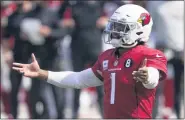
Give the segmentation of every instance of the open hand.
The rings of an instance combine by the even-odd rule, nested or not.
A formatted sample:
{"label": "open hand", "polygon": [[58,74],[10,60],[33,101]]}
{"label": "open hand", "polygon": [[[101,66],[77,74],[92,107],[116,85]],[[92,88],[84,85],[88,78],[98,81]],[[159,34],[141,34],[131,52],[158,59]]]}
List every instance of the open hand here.
{"label": "open hand", "polygon": [[32,63],[28,64],[17,63],[13,63],[13,65],[12,69],[13,69],[21,73],[26,77],[34,78],[39,76],[40,67],[33,53],[31,57],[32,57]]}
{"label": "open hand", "polygon": [[148,82],[148,70],[146,66],[147,62],[147,58],[145,58],[142,65],[138,70],[139,71],[133,71],[132,76],[133,74],[133,79],[137,81],[138,82],[139,81],[145,84],[149,83]]}

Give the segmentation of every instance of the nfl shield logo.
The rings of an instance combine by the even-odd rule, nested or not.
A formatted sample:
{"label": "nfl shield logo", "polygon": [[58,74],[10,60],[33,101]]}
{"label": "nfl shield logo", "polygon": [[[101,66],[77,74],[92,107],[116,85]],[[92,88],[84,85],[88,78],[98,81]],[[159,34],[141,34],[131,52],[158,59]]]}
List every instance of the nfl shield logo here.
{"label": "nfl shield logo", "polygon": [[117,59],[114,63],[114,66],[117,66],[118,65],[118,61]]}
{"label": "nfl shield logo", "polygon": [[108,60],[104,60],[103,63],[103,70],[107,70],[108,68]]}

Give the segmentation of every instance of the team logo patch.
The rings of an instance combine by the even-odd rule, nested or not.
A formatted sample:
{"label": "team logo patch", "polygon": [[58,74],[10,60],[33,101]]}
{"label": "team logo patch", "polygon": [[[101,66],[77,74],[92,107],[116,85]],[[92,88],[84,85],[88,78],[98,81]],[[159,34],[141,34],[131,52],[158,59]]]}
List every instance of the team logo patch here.
{"label": "team logo patch", "polygon": [[125,67],[127,68],[131,67],[133,63],[132,58],[131,60],[130,58],[126,60],[124,64]]}
{"label": "team logo patch", "polygon": [[137,21],[138,22],[142,24],[142,26],[144,26],[148,24],[149,24],[151,18],[149,14],[147,13],[142,13]]}
{"label": "team logo patch", "polygon": [[118,64],[118,60],[114,61],[114,66],[117,66]]}
{"label": "team logo patch", "polygon": [[103,63],[103,70],[107,70],[108,68],[108,60],[104,60]]}

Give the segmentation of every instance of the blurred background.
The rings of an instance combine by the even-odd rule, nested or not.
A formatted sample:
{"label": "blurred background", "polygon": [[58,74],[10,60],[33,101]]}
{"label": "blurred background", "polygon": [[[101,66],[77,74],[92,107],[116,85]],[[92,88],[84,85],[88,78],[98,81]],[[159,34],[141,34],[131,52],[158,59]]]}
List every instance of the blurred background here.
{"label": "blurred background", "polygon": [[62,89],[39,80],[33,80],[23,77],[18,73],[10,69],[13,61],[24,63],[29,63],[30,59],[31,53],[35,53],[41,67],[41,68],[56,71],[70,70],[79,71],[92,66],[99,54],[107,49],[111,48],[111,46],[103,43],[102,39],[102,33],[106,24],[108,19],[117,8],[122,5],[132,3],[140,5],[144,7],[150,12],[154,22],[151,38],[148,43],[150,47],[162,50],[168,58],[168,78],[160,83],[157,89],[155,106],[153,112],[153,118],[184,118],[184,73],[184,16],[184,1],[141,1],[131,0],[125,1],[121,0],[97,1],[92,0],[80,1],[61,0],[59,1],[49,0],[47,1],[1,1],[1,81],[0,85],[1,95],[1,118],[30,118],[41,119],[48,118],[53,119],[60,118],[102,118],[102,100],[103,94],[102,87],[84,89],[80,90],[70,89]]}

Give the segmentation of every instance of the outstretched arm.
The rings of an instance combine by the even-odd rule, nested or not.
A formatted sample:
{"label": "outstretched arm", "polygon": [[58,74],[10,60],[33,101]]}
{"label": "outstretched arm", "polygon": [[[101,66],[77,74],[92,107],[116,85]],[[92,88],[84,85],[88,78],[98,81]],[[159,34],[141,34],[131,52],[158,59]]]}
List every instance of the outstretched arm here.
{"label": "outstretched arm", "polygon": [[48,83],[50,83],[59,87],[71,88],[75,88],[79,89],[83,88],[99,86],[103,84],[103,82],[96,77],[93,72],[91,68],[84,70],[80,72],[65,71],[61,72],[53,72],[49,71],[48,74]]}
{"label": "outstretched arm", "polygon": [[103,82],[96,77],[93,72],[91,68],[84,70],[80,72],[66,71],[60,72],[56,72],[48,71],[40,69],[39,65],[33,53],[32,55],[32,62],[33,63],[29,64],[13,63],[14,66],[13,67],[14,70],[18,71],[24,75],[24,76],[32,78],[39,78],[59,87],[68,88],[75,88],[79,89],[89,87],[99,86],[103,84]]}

